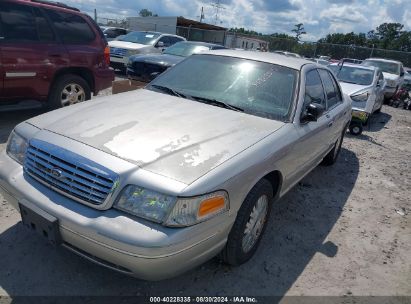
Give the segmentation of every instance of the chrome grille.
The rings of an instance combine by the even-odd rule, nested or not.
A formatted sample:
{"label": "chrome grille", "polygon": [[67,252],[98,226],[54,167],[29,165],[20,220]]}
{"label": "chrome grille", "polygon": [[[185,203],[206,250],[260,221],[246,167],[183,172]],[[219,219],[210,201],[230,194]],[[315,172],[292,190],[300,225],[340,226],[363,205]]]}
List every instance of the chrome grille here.
{"label": "chrome grille", "polygon": [[123,57],[127,55],[127,49],[112,47],[110,47],[110,55],[114,56]]}
{"label": "chrome grille", "polygon": [[101,166],[79,155],[64,149],[39,140],[31,140],[26,154],[24,168],[27,173],[37,180],[62,194],[82,203],[96,205],[100,205],[104,203],[107,198],[111,193],[117,178],[116,174]]}

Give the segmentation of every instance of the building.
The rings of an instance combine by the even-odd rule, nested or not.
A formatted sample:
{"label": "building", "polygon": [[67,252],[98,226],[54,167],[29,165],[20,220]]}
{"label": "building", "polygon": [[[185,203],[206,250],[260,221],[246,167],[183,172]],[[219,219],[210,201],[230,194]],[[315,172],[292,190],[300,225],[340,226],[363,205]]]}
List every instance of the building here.
{"label": "building", "polygon": [[231,32],[227,32],[229,33],[226,33],[225,45],[226,47],[235,49],[238,48],[247,50],[264,51],[268,51],[269,43],[267,41],[253,37],[254,36],[249,36],[242,34]]}
{"label": "building", "polygon": [[188,40],[215,43],[224,45],[226,32],[226,28],[200,22],[182,17],[131,17],[127,18],[129,29],[137,31],[155,31],[172,34],[176,34],[184,37]]}

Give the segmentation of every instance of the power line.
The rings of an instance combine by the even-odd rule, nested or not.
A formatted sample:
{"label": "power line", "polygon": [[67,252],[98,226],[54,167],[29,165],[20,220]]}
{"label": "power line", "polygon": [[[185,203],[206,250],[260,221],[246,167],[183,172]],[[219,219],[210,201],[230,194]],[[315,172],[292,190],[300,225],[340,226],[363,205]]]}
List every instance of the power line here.
{"label": "power line", "polygon": [[221,5],[221,0],[216,0],[216,2],[212,3],[211,6],[215,8],[216,12],[215,15],[215,21],[214,23],[216,26],[219,20],[219,14],[221,9],[225,9],[225,7]]}

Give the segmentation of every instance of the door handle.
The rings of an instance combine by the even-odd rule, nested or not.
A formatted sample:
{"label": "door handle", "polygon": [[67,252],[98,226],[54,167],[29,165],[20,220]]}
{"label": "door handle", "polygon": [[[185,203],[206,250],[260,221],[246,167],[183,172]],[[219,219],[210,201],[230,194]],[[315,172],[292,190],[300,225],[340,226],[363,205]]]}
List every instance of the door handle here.
{"label": "door handle", "polygon": [[333,125],[334,121],[332,121],[328,123],[328,127],[331,127]]}

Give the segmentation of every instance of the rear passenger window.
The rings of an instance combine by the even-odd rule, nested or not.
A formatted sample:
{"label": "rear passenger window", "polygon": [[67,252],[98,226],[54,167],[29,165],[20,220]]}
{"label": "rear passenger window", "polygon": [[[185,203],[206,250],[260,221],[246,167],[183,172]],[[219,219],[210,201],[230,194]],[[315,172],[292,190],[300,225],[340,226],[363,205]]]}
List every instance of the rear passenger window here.
{"label": "rear passenger window", "polygon": [[342,101],[341,95],[339,91],[338,86],[335,82],[333,78],[328,71],[324,70],[319,70],[320,75],[323,82],[327,98],[327,102],[328,108],[331,108],[338,104],[338,103]]}
{"label": "rear passenger window", "polygon": [[25,6],[8,2],[4,3],[0,3],[0,17],[2,22],[2,26],[3,36],[6,41],[38,41],[38,37],[35,24],[35,19],[32,10],[30,6]]}
{"label": "rear passenger window", "polygon": [[324,91],[320,76],[317,70],[311,70],[313,71],[309,71],[306,75],[306,82],[304,102],[304,111],[306,106],[311,103],[315,103],[320,104],[326,108],[326,105]]}
{"label": "rear passenger window", "polygon": [[55,37],[50,25],[44,15],[37,9],[34,10],[35,19],[38,35],[39,40],[43,42],[51,42],[55,40]]}
{"label": "rear passenger window", "polygon": [[164,36],[160,38],[158,42],[162,42],[164,43],[164,47],[169,47],[171,44],[170,37],[168,36]]}
{"label": "rear passenger window", "polygon": [[175,44],[175,43],[183,41],[184,40],[178,37],[175,37],[171,36],[170,39],[171,45]]}
{"label": "rear passenger window", "polygon": [[77,15],[57,11],[47,10],[47,14],[48,14],[59,36],[65,44],[84,44],[92,42],[95,38],[95,34],[86,21],[81,17]]}

